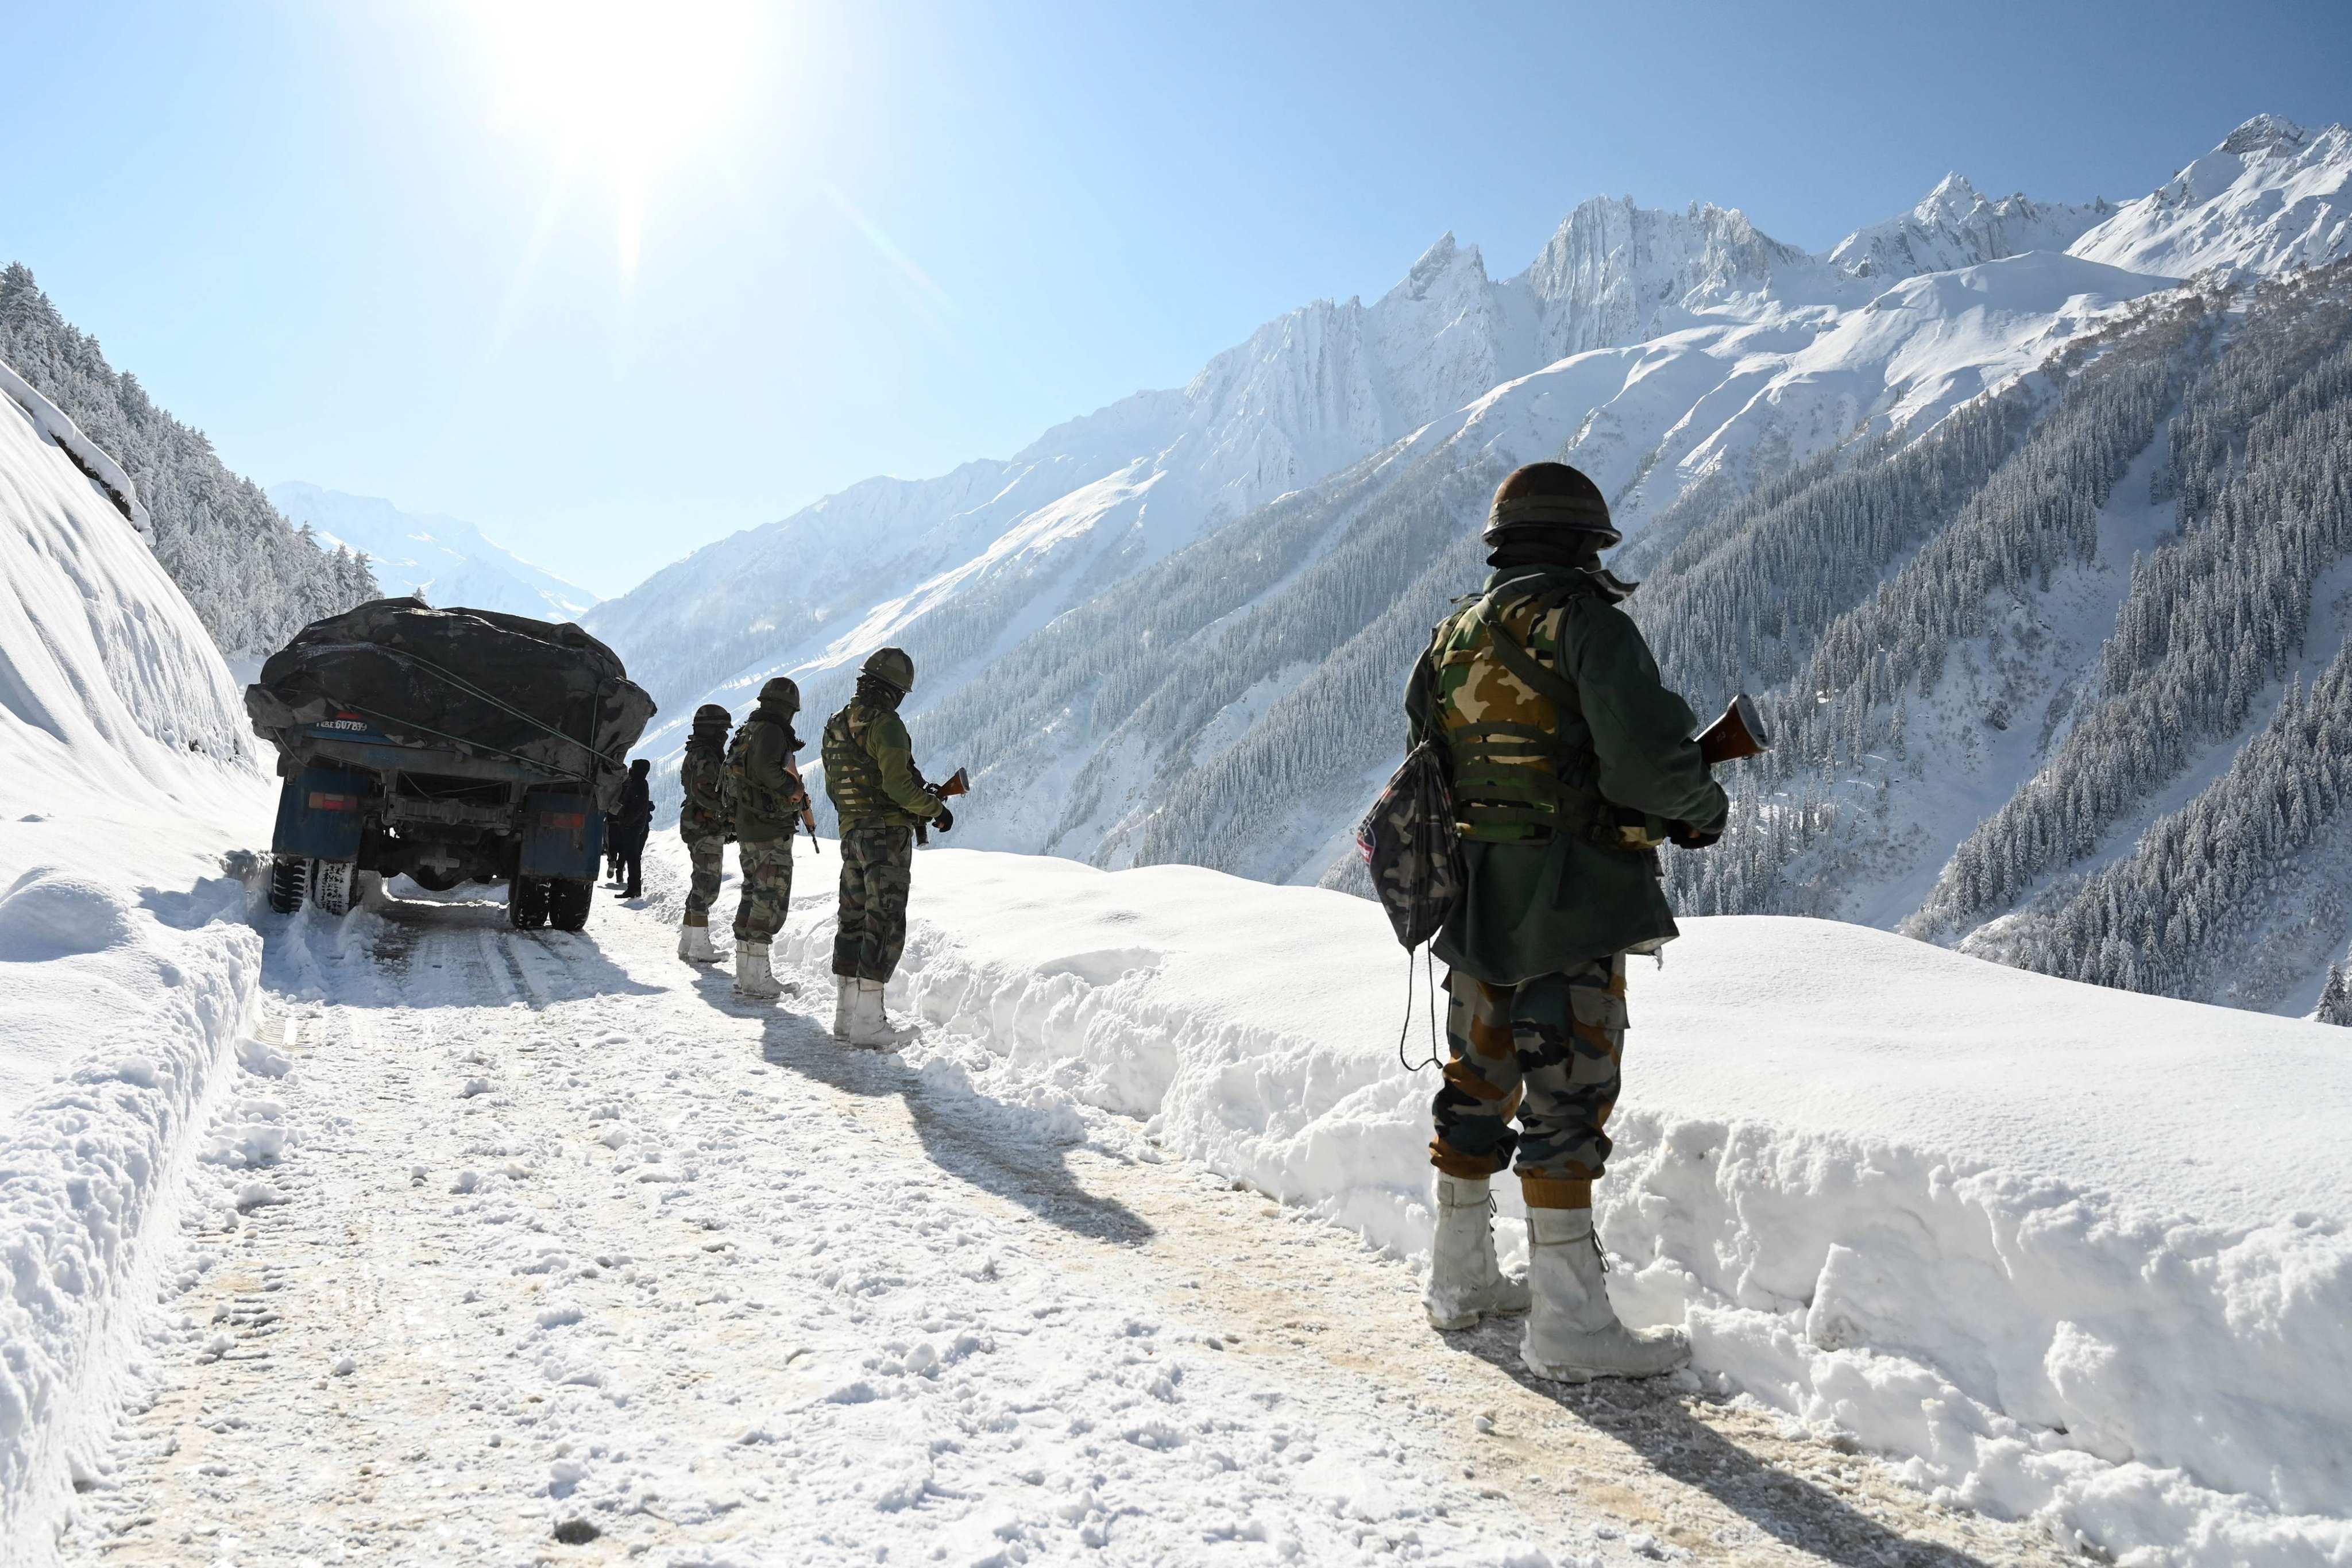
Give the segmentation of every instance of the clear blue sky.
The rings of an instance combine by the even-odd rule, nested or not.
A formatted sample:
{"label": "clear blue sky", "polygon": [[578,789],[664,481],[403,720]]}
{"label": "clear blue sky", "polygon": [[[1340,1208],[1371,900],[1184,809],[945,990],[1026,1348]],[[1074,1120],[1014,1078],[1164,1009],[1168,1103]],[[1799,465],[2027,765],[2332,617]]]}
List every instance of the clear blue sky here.
{"label": "clear blue sky", "polygon": [[1315,297],[1377,296],[1446,229],[1481,247],[1497,276],[1520,269],[1570,206],[1595,193],[1739,206],[1776,237],[1814,248],[1911,204],[1955,167],[1987,191],[2070,200],[2140,195],[2257,110],[2318,123],[2352,119],[2352,7],[2339,3],[1489,5],[776,4],[716,0],[704,23],[641,30],[671,5],[570,7],[313,0],[0,0],[0,258],[26,261],[66,313],[254,479],[307,480],[468,518],[522,553],[608,594],[700,543],[880,471],[912,476],[1017,449],[1049,426],[1144,386],[1174,385],[1265,319]]}

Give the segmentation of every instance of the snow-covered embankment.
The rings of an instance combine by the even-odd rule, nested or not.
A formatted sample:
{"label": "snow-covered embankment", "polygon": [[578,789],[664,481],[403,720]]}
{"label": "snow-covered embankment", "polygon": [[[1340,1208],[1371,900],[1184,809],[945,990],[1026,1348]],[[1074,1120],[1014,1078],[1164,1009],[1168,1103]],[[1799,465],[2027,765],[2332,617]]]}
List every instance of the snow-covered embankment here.
{"label": "snow-covered embankment", "polygon": [[[1886,1455],[1920,1486],[2000,1515],[2032,1515],[2133,1563],[2352,1561],[2352,1048],[2324,1026],[2101,990],[1997,967],[1864,928],[1780,919],[1694,921],[1661,971],[1635,965],[1627,1085],[1601,1224],[1621,1264],[1612,1287],[1629,1318],[1690,1324],[1701,1373]],[[1172,866],[1108,874],[1070,862],[942,849],[918,857],[914,932],[893,1000],[987,1053],[930,1061],[928,1071],[978,1071],[987,1092],[1035,1107],[1062,1098],[1139,1118],[1158,1143],[1409,1254],[1425,1247],[1426,1103],[1436,1080],[1397,1061],[1405,967],[1376,908],[1348,897]],[[803,861],[803,903],[783,942],[795,958],[822,971],[831,941],[830,858]]]}
{"label": "snow-covered embankment", "polygon": [[218,875],[220,852],[268,832],[269,784],[254,764],[235,686],[197,618],[115,503],[58,443],[80,438],[13,391],[0,396],[0,1564],[42,1561],[69,1491],[116,1402],[110,1395],[155,1259],[152,1239],[235,1046],[254,1020],[261,942],[244,919],[243,887]]}

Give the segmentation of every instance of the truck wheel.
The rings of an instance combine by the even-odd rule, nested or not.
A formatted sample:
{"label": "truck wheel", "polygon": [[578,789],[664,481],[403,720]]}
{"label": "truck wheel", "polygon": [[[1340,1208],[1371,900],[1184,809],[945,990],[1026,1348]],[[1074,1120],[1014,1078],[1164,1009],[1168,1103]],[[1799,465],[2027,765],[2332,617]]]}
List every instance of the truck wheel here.
{"label": "truck wheel", "polygon": [[557,929],[565,931],[578,931],[585,925],[593,896],[593,883],[562,879],[548,885],[548,921]]}
{"label": "truck wheel", "polygon": [[359,869],[355,861],[320,861],[312,863],[310,895],[320,908],[331,916],[342,917],[360,902]]}
{"label": "truck wheel", "polygon": [[299,857],[278,857],[274,861],[271,869],[268,896],[269,907],[278,913],[286,914],[295,913],[302,907],[310,878],[310,864],[306,858]]}
{"label": "truck wheel", "polygon": [[550,884],[543,879],[518,875],[509,881],[508,903],[510,926],[518,930],[533,930],[541,928],[548,922]]}

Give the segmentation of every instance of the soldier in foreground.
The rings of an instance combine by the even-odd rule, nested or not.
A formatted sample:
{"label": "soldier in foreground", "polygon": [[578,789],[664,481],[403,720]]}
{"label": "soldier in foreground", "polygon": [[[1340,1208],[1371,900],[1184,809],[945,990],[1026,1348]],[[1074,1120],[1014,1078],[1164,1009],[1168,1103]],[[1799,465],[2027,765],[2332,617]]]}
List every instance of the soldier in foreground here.
{"label": "soldier in foreground", "polygon": [[734,836],[733,811],[727,783],[725,752],[733,721],[727,708],[707,703],[697,710],[679,770],[683,796],[678,826],[688,851],[692,870],[677,955],[688,962],[709,964],[719,962],[709,934],[709,916],[721,886],[725,843]]}
{"label": "soldier in foreground", "polygon": [[769,948],[788,910],[792,879],[793,838],[808,798],[793,759],[802,743],[792,727],[802,702],[796,682],[778,676],[763,684],[756,709],[734,734],[725,763],[732,788],[741,887],[734,924],[736,956],[734,988],[739,995],[771,1001],[791,988],[772,976]]}
{"label": "soldier in foreground", "polygon": [[[1498,488],[1483,537],[1494,569],[1480,596],[1442,624],[1411,677],[1406,701],[1413,744],[1442,737],[1450,756],[1467,889],[1433,950],[1449,964],[1449,1059],[1433,1109],[1437,1223],[1426,1309],[1439,1329],[1465,1328],[1486,1315],[1529,1311],[1520,1352],[1531,1373],[1558,1380],[1657,1375],[1686,1363],[1689,1343],[1679,1330],[1629,1331],[1607,1298],[1591,1194],[1612,1146],[1603,1129],[1619,1093],[1628,953],[1654,952],[1677,932],[1658,881],[1656,847],[1668,840],[1697,847],[1719,837],[1728,805],[1695,744],[1692,710],[1664,685],[1642,635],[1618,605],[1633,589],[1601,568],[1599,552],[1621,541],[1600,490],[1580,471],[1557,462],[1520,468]],[[1529,1274],[1525,1284],[1499,1273],[1490,1224],[1489,1178],[1516,1165],[1528,1214]]]}
{"label": "soldier in foreground", "polygon": [[903,650],[885,647],[866,659],[851,703],[829,720],[822,739],[825,787],[839,816],[841,838],[839,917],[834,960],[836,984],[835,1037],[859,1046],[893,1047],[902,1037],[885,1014],[884,992],[903,952],[915,834],[926,825],[950,831],[953,815],[912,764],[910,738],[896,710],[915,683],[914,663]]}

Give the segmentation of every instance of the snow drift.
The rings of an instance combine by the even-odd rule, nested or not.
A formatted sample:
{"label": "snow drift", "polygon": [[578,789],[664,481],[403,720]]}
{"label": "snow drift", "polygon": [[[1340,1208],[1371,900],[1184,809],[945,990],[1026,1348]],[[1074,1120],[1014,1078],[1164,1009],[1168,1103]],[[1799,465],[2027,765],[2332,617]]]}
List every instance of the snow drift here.
{"label": "snow drift", "polygon": [[[2324,1026],[2101,989],[2005,969],[1869,929],[1785,918],[1694,920],[1661,970],[1636,964],[1626,1089],[1599,1217],[1619,1267],[1612,1287],[1629,1319],[1689,1324],[1702,1374],[1884,1454],[1923,1489],[2003,1516],[2032,1516],[2131,1563],[2343,1563],[2352,1552],[2352,1059]],[[1426,1104],[1435,1081],[1399,1065],[1402,963],[1376,906],[1327,890],[1270,887],[1184,866],[1105,872],[1066,861],[944,849],[918,857],[910,948],[891,999],[931,1026],[925,1051],[961,1038],[992,1093],[1027,1105],[1076,1101],[1138,1119],[1156,1143],[1409,1254],[1426,1247]],[[832,911],[821,894],[795,913],[781,945],[816,973],[828,967]]]}
{"label": "snow drift", "polygon": [[259,973],[260,941],[243,921],[243,888],[219,875],[221,852],[267,834],[270,798],[230,675],[192,609],[110,498],[61,444],[79,438],[12,395],[0,401],[0,1564],[36,1560],[97,1421],[114,1405],[98,1384],[126,1346],[161,1208],[191,1150],[229,1049],[252,1019]]}

